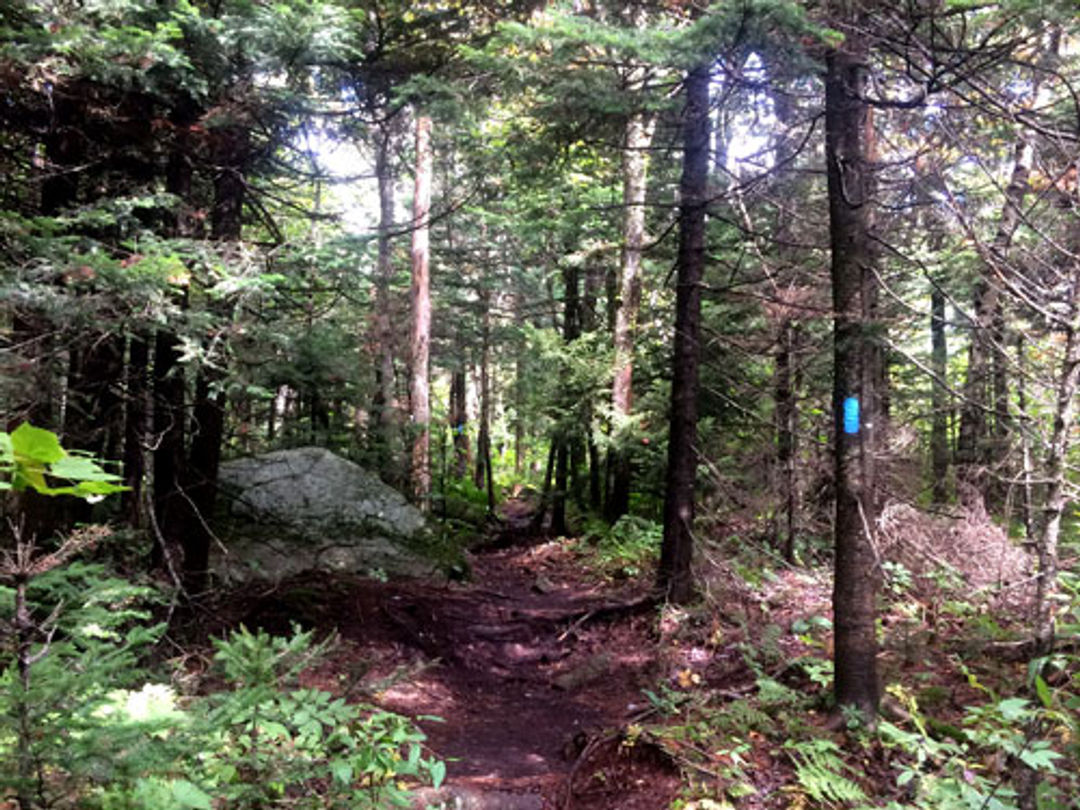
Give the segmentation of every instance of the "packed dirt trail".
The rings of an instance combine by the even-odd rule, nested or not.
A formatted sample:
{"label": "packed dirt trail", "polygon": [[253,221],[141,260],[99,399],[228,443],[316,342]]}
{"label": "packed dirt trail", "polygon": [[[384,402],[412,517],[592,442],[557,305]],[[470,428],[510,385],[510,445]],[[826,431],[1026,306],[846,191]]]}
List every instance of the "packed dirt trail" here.
{"label": "packed dirt trail", "polygon": [[[467,583],[429,582],[384,583],[358,579],[297,582],[270,603],[253,604],[247,619],[271,628],[276,619],[267,612],[300,610],[306,624],[337,627],[344,643],[312,676],[324,686],[419,719],[432,754],[447,761],[448,777],[442,790],[422,792],[418,805],[473,810],[615,810],[659,810],[667,806],[678,786],[678,775],[656,751],[621,744],[617,732],[648,708],[641,688],[655,685],[657,669],[650,626],[655,613],[640,582],[616,587],[589,577],[566,544],[518,534],[512,528],[495,543],[470,557],[472,575]],[[298,604],[290,604],[290,594],[301,594]]]}

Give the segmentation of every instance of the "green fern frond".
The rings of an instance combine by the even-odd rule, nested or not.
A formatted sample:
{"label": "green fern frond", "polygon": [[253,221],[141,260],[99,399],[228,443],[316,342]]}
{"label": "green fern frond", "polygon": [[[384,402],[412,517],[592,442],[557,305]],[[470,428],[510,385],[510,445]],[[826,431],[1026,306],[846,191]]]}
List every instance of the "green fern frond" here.
{"label": "green fern frond", "polygon": [[829,807],[848,803],[864,801],[868,798],[862,788],[841,773],[850,770],[842,758],[839,746],[830,740],[820,738],[797,742],[789,742],[785,746],[795,767],[799,786],[812,801]]}

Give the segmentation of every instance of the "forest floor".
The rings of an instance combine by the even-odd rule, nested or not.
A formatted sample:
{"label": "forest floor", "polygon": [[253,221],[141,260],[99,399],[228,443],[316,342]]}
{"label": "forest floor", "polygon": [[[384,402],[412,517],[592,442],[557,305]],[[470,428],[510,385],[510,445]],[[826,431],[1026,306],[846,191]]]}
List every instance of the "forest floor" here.
{"label": "forest floor", "polygon": [[641,689],[654,685],[660,673],[654,604],[646,598],[645,582],[607,583],[583,567],[567,543],[529,535],[524,505],[510,503],[500,534],[469,558],[472,570],[469,582],[395,581],[316,575],[291,580],[272,592],[249,593],[219,619],[286,634],[292,621],[321,631],[336,629],[341,641],[319,666],[305,675],[306,683],[415,718],[428,737],[429,753],[448,762],[448,777],[442,790],[422,793],[420,804],[480,810],[657,810],[668,807],[680,788],[680,773],[658,747],[625,745],[616,731],[651,711]]}
{"label": "forest floor", "polygon": [[[830,721],[831,577],[826,567],[747,564],[731,553],[701,549],[697,565],[701,603],[688,611],[660,605],[648,594],[653,572],[605,567],[587,540],[547,537],[530,532],[530,504],[511,499],[481,544],[469,554],[470,579],[388,580],[310,573],[273,586],[252,586],[226,595],[203,632],[219,635],[241,624],[288,636],[294,623],[339,639],[320,663],[302,675],[306,685],[412,717],[427,735],[428,754],[447,762],[446,785],[419,793],[417,806],[464,810],[665,810],[678,798],[684,808],[732,807],[754,810],[832,805],[869,796],[883,801],[904,799],[895,779],[914,755],[865,737],[850,747]],[[1013,655],[1008,616],[1024,614],[1014,587],[987,601],[975,586],[1015,575],[1024,560],[1003,533],[979,519],[924,526],[906,512],[885,525],[892,555],[911,566],[891,563],[881,603],[881,677],[900,697],[885,695],[887,715],[927,745],[948,746],[950,739],[968,739],[973,709],[1024,682],[1024,662]],[[915,574],[930,545],[937,567]],[[963,747],[954,744],[944,762],[966,762]],[[917,705],[920,717],[913,719],[905,708]],[[927,724],[940,739],[923,738]],[[805,762],[827,763],[814,771]]]}

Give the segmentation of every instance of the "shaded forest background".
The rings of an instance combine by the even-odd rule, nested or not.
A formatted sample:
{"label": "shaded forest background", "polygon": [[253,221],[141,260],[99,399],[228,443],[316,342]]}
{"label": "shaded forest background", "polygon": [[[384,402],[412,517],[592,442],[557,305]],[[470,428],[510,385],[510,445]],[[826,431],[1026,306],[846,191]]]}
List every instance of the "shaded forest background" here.
{"label": "shaded forest background", "polygon": [[[8,505],[23,538],[52,536],[92,520],[124,527],[131,555],[196,602],[215,587],[207,576],[220,461],[232,456],[317,443],[369,467],[432,514],[452,542],[469,532],[464,503],[491,514],[510,494],[535,494],[535,528],[559,537],[589,530],[646,535],[660,595],[686,603],[700,590],[692,559],[734,559],[749,547],[775,564],[834,567],[835,703],[872,719],[879,709],[880,593],[938,567],[992,602],[1033,676],[1016,690],[1051,710],[1048,682],[1075,686],[1075,663],[1061,663],[1077,641],[1073,474],[1080,339],[1078,39],[1074,6],[1066,3],[719,3],[590,3],[140,2],[28,3],[0,3],[0,239],[3,342],[0,401],[9,432],[28,421],[117,473],[126,490],[102,503],[59,502],[29,487]],[[1035,797],[1034,781],[1018,777],[1017,795]]]}

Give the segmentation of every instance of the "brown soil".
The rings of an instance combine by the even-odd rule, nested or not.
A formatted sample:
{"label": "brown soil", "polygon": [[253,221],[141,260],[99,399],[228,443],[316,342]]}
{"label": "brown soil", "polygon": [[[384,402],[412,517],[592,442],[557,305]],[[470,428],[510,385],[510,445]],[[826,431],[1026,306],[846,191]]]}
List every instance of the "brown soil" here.
{"label": "brown soil", "polygon": [[652,610],[639,585],[617,589],[589,579],[565,544],[513,534],[471,558],[472,576],[470,583],[423,582],[387,583],[352,577],[308,576],[233,603],[232,619],[273,632],[287,632],[291,621],[322,630],[336,628],[343,642],[308,679],[313,684],[417,718],[428,737],[431,753],[448,761],[446,788],[424,794],[420,804],[481,810],[662,810],[679,790],[679,774],[662,753],[645,744],[626,745],[617,734],[643,707],[642,688],[654,685],[658,674]]}

